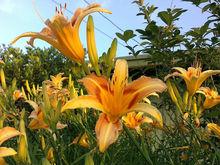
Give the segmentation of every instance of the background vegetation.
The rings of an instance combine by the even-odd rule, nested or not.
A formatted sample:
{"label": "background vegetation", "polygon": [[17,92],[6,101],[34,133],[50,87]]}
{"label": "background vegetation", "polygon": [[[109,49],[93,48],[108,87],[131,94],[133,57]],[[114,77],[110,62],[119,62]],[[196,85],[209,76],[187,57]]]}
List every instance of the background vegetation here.
{"label": "background vegetation", "polygon": [[[126,130],[122,132],[118,140],[103,154],[93,149],[96,145],[94,129],[98,117],[98,113],[91,111],[83,112],[77,110],[70,115],[66,114],[61,114],[59,120],[68,125],[67,128],[59,130],[56,133],[58,140],[53,142],[53,135],[44,130],[34,130],[28,129],[26,124],[28,139],[28,148],[32,164],[39,164],[39,160],[45,158],[49,150],[49,146],[43,151],[41,142],[42,136],[46,137],[46,144],[55,148],[55,154],[59,151],[59,160],[55,159],[56,164],[90,164],[92,158],[95,164],[158,164],[218,164],[220,161],[220,140],[214,136],[207,138],[206,129],[207,122],[214,122],[220,124],[220,106],[215,107],[205,113],[201,122],[201,127],[197,128],[191,122],[184,128],[181,117],[170,98],[167,92],[158,99],[152,98],[152,104],[156,106],[164,116],[165,123],[164,130],[155,130],[152,126],[144,124],[142,128],[145,132],[141,135],[134,130],[130,130],[130,135]],[[170,71],[172,67],[177,66],[185,68],[189,67],[196,60],[201,62],[204,69],[220,69],[220,8],[218,0],[184,0],[201,8],[203,12],[211,13],[202,27],[192,27],[190,31],[183,33],[180,27],[176,27],[175,22],[181,19],[181,15],[187,10],[179,8],[171,8],[164,11],[158,11],[157,7],[149,4],[143,4],[139,1],[134,1],[134,4],[140,9],[137,15],[143,17],[143,21],[146,25],[144,29],[126,30],[123,34],[117,33],[117,37],[124,41],[130,51],[130,54],[138,57],[139,54],[148,54],[150,60],[153,65],[144,67],[144,73],[163,79]],[[18,125],[20,119],[18,114],[24,109],[28,112],[25,116],[25,123],[30,123],[29,114],[34,109],[23,100],[13,100],[13,90],[23,87],[31,100],[42,101],[42,93],[38,95],[34,95],[32,85],[41,85],[44,80],[48,80],[51,75],[62,73],[66,76],[72,75],[73,80],[78,79],[83,74],[79,65],[67,59],[52,47],[43,49],[27,47],[25,51],[18,48],[2,45],[0,51],[0,56],[5,63],[3,67],[6,77],[7,88],[6,95],[1,96],[0,101],[8,106],[7,114],[11,117],[6,121],[6,125],[12,125],[12,118],[16,119],[15,125]],[[82,136],[82,130],[88,134],[90,146],[87,148],[71,143],[76,136]],[[213,85],[220,90],[220,80],[218,76],[207,81],[205,85]],[[185,85],[180,79],[176,79],[176,83],[181,93],[185,90]],[[139,37],[141,42],[140,45],[130,45],[129,41],[135,37]],[[152,13],[157,13],[158,18],[164,22],[162,26],[155,20],[151,18]],[[7,158],[8,164],[16,164],[15,160],[11,158]],[[75,82],[76,89],[80,95],[81,86]],[[70,90],[67,79],[62,88],[66,88]],[[14,146],[15,142],[13,140],[6,145]],[[27,79],[31,88],[31,93],[27,86],[26,81]],[[13,79],[17,79],[17,86],[13,85]],[[175,126],[171,126],[170,123],[175,123]],[[99,60],[104,58],[104,54]]]}

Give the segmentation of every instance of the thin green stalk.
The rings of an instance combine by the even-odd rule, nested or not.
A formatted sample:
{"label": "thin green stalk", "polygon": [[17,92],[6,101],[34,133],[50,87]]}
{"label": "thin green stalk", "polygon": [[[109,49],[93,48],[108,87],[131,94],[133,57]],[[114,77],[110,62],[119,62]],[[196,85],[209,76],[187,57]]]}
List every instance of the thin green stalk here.
{"label": "thin green stalk", "polygon": [[84,154],[75,160],[72,164],[73,165],[77,163],[88,155],[95,151],[97,149],[95,148],[93,149],[87,153],[85,154]]}
{"label": "thin green stalk", "polygon": [[55,133],[50,133],[50,136],[49,136],[51,144],[54,150],[55,160],[57,164],[62,164],[62,161],[59,155],[59,148],[56,147],[59,147],[59,143],[58,145],[57,143],[54,139],[53,134]]}
{"label": "thin green stalk", "polygon": [[192,98],[191,94],[188,99],[188,108],[187,108],[190,113],[191,111],[192,99]]}
{"label": "thin green stalk", "polygon": [[139,136],[141,137],[141,144],[144,146],[142,148],[144,153],[147,157],[149,161],[153,164],[151,159],[150,158],[148,151],[148,149],[145,142],[144,137],[143,135]]}
{"label": "thin green stalk", "polygon": [[139,151],[143,156],[147,162],[148,162],[152,165],[153,165],[153,163],[150,158],[148,154],[147,156],[146,154],[142,149],[132,134],[129,130],[124,124],[123,127],[125,131],[129,137],[133,142]]}
{"label": "thin green stalk", "polygon": [[83,69],[88,76],[90,73],[91,73],[86,62],[83,62],[82,65]]}
{"label": "thin green stalk", "polygon": [[94,68],[97,76],[101,76],[101,75],[100,71],[98,67],[96,67]]}

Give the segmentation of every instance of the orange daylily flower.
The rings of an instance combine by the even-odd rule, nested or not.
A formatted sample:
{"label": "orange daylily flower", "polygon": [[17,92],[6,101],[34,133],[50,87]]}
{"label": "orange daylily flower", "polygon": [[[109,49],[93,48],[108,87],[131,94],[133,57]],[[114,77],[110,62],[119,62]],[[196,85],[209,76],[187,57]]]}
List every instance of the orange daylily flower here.
{"label": "orange daylily flower", "polygon": [[178,72],[175,72],[166,76],[165,79],[165,80],[170,77],[173,76],[178,76],[184,79],[185,82],[187,87],[187,91],[188,91],[190,96],[194,95],[195,93],[200,87],[205,80],[209,77],[213,75],[220,74],[220,70],[207,70],[203,72],[202,73],[202,68],[198,65],[194,67],[189,67],[188,70],[183,69],[185,68],[177,67],[172,68]]}
{"label": "orange daylily flower", "polygon": [[220,95],[217,94],[219,93],[215,90],[211,89],[207,87],[202,87],[196,92],[204,94],[206,98],[203,104],[203,108],[206,109],[208,109],[213,107],[218,104],[220,104]]}
{"label": "orange daylily flower", "polygon": [[207,126],[208,130],[212,132],[220,139],[220,126],[214,123],[208,123]]}
{"label": "orange daylily flower", "polygon": [[[33,118],[32,119],[29,124],[28,127],[31,129],[49,129],[48,123],[47,125],[44,120],[44,115],[41,109],[34,101],[28,100],[29,101],[25,101],[30,104],[34,109],[31,113],[29,117],[29,118]],[[57,129],[62,129],[66,127],[68,125],[63,124],[59,122],[58,122],[56,126]]]}
{"label": "orange daylily flower", "polygon": [[23,93],[19,90],[15,90],[13,93],[13,100],[16,101],[19,99],[24,98],[23,95]]}
{"label": "orange daylily flower", "polygon": [[56,10],[56,14],[51,20],[47,19],[45,23],[47,27],[43,28],[40,33],[32,32],[27,32],[22,34],[15,38],[12,42],[12,44],[16,42],[18,40],[23,37],[31,37],[30,41],[28,43],[31,45],[33,45],[35,39],[39,39],[43,40],[47,42],[51,45],[56,48],[64,55],[70,59],[74,61],[79,63],[83,63],[85,54],[83,46],[80,40],[79,32],[79,28],[82,21],[84,17],[91,13],[95,12],[99,12],[112,13],[106,9],[100,7],[100,5],[94,3],[85,8],[78,8],[75,12],[72,18],[69,20],[65,17],[63,13],[66,8],[66,4],[63,9],[61,5],[60,10],[61,11]]}
{"label": "orange daylily flower", "polygon": [[[0,145],[4,142],[11,138],[22,134],[14,128],[12,127],[5,127],[1,129],[0,130]],[[11,156],[17,154],[17,153],[14,149],[5,147],[0,147],[0,158],[8,156]],[[3,159],[2,160],[3,162]]]}
{"label": "orange daylily flower", "polygon": [[43,112],[39,109],[38,111],[34,110],[29,117],[29,118],[33,118],[32,119],[29,124],[28,127],[31,129],[47,129],[50,127],[45,123],[44,118]]}
{"label": "orange daylily flower", "polygon": [[131,112],[129,113],[125,116],[122,117],[122,119],[125,123],[126,126],[130,128],[135,129],[138,131],[140,130],[140,125],[144,123],[147,123],[152,124],[153,122],[154,121],[150,118],[146,116],[145,117],[143,112],[137,112],[139,113],[133,112]]}
{"label": "orange daylily flower", "polygon": [[149,104],[145,103],[139,103],[142,99],[148,96],[154,92],[161,92],[165,90],[166,86],[161,80],[154,78],[143,76],[136,80],[128,84],[128,66],[126,60],[117,60],[114,73],[110,82],[105,76],[98,77],[94,74],[89,75],[79,81],[83,83],[89,95],[80,96],[71,100],[64,105],[62,109],[62,112],[68,109],[85,108],[87,107],[96,109],[102,112],[96,125],[96,133],[98,141],[100,151],[103,152],[107,149],[108,146],[117,140],[119,130],[121,130],[121,124],[120,120],[122,116],[128,113],[133,111],[137,111],[146,113],[150,115],[155,119],[162,125],[162,117],[160,113],[156,108]]}

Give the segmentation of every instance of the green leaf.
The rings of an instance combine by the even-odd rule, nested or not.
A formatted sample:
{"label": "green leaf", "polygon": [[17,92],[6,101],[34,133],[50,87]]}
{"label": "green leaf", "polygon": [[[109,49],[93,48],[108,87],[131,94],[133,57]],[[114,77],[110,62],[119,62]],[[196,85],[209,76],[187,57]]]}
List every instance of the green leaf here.
{"label": "green leaf", "polygon": [[116,33],[116,36],[122,40],[124,41],[124,37],[123,34],[119,33]]}
{"label": "green leaf", "polygon": [[184,1],[191,2],[195,5],[198,6],[203,3],[208,2],[208,0],[182,0]]}
{"label": "green leaf", "polygon": [[136,36],[133,32],[133,30],[126,30],[126,32],[125,30],[123,34],[119,33],[116,33],[117,37],[118,37],[122,40],[127,43],[128,41],[129,40],[134,37]]}
{"label": "green leaf", "polygon": [[126,30],[124,33],[124,37],[126,41],[126,42],[130,39],[136,36],[133,32],[132,30]]}
{"label": "green leaf", "polygon": [[209,25],[210,24],[204,24],[200,29],[200,31],[201,35],[205,34],[207,32]]}
{"label": "green leaf", "polygon": [[210,10],[211,4],[209,4],[207,5],[202,8],[202,12],[204,12],[208,10],[209,8]]}
{"label": "green leaf", "polygon": [[[188,10],[179,9],[178,8],[173,16],[173,19],[176,20],[177,20],[180,15],[187,11]],[[175,10],[175,9],[174,8],[174,10]]]}
{"label": "green leaf", "polygon": [[171,25],[173,20],[172,19],[170,14],[166,11],[163,11],[158,13],[158,17],[160,17],[160,18],[163,22],[169,26]]}

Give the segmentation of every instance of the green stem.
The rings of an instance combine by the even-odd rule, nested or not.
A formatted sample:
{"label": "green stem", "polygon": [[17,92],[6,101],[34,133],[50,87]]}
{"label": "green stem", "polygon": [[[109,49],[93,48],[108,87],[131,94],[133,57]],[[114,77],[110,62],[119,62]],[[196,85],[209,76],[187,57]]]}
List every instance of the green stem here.
{"label": "green stem", "polygon": [[188,99],[188,109],[187,107],[189,113],[190,112],[191,112],[192,99],[192,98],[191,94]]}
{"label": "green stem", "polygon": [[91,150],[87,153],[85,154],[84,154],[75,160],[72,164],[73,165],[77,163],[88,155],[92,153],[97,149],[95,148]]}
{"label": "green stem", "polygon": [[84,61],[82,64],[83,69],[88,76],[90,73],[90,71],[86,62]]}
{"label": "green stem", "polygon": [[61,157],[60,159],[59,152],[59,145],[55,140],[53,136],[54,133],[56,136],[57,136],[55,132],[51,133],[50,134],[50,141],[52,146],[54,150],[55,160],[57,164],[62,164]]}
{"label": "green stem", "polygon": [[101,75],[100,71],[98,67],[96,67],[94,68],[97,76],[101,76]]}
{"label": "green stem", "polygon": [[142,150],[143,148],[143,151],[147,157],[149,162],[152,164],[153,164],[151,159],[150,158],[147,148],[144,138],[144,136],[142,135],[140,135],[141,141],[142,146],[143,144]]}
{"label": "green stem", "polygon": [[153,165],[153,163],[149,157],[149,155],[146,155],[146,154],[142,149],[132,134],[128,128],[124,125],[123,126],[123,127],[125,131],[129,137],[133,142],[139,151],[143,156],[145,159],[145,160],[149,162],[149,164]]}
{"label": "green stem", "polygon": [[106,74],[108,78],[111,76],[112,65],[108,66]]}

